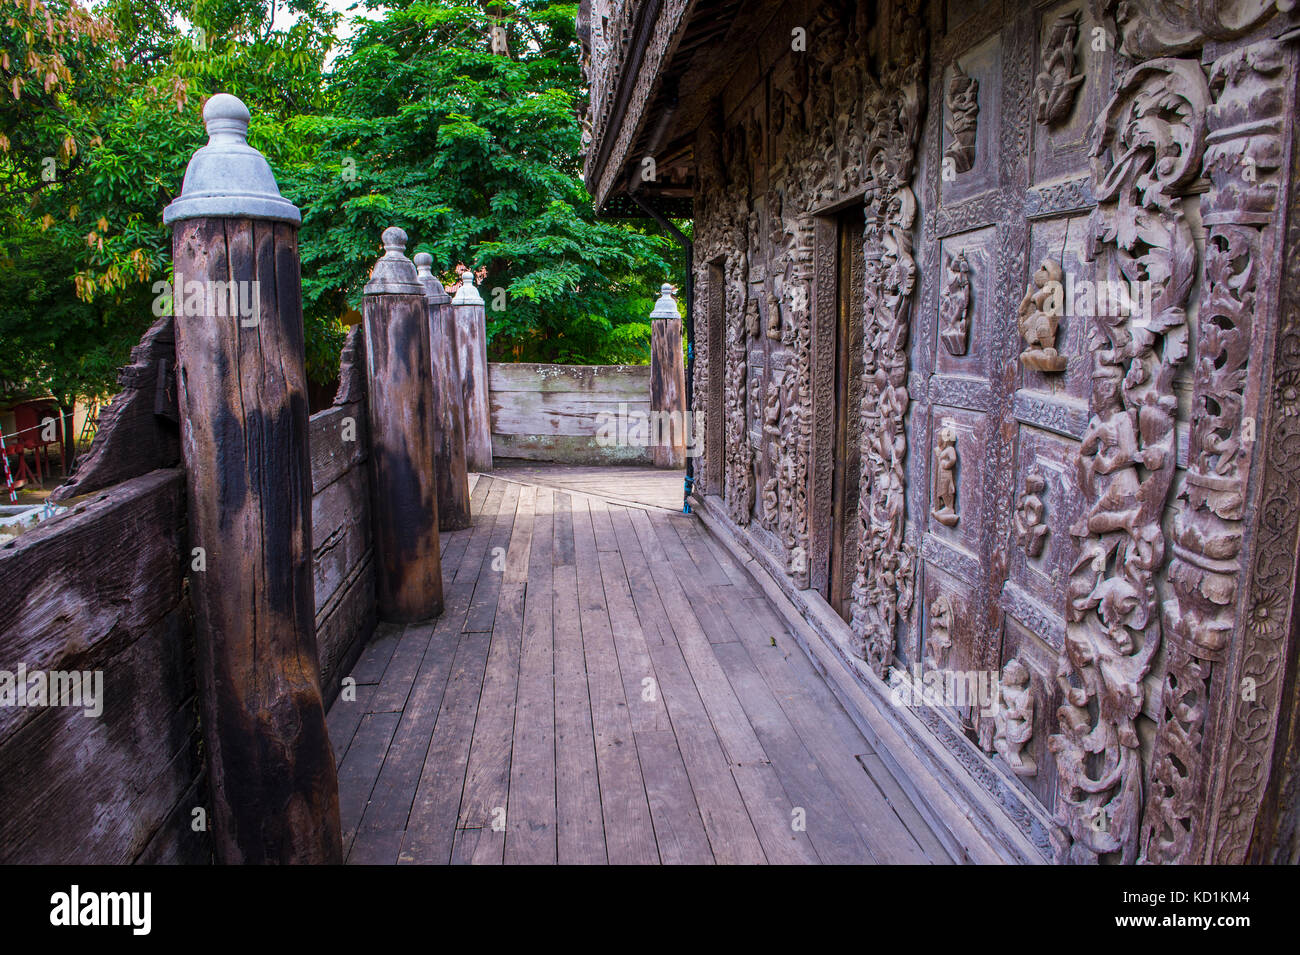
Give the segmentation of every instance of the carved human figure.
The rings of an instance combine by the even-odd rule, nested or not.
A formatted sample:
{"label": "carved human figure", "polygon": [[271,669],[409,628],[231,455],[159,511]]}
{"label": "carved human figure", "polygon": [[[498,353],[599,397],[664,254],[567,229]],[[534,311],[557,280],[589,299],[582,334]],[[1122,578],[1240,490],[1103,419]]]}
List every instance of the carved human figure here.
{"label": "carved human figure", "polygon": [[1060,15],[1053,23],[1043,47],[1043,55],[1035,86],[1035,119],[1040,124],[1051,126],[1059,123],[1069,116],[1079,89],[1086,76],[1074,73],[1076,63],[1075,48],[1079,31],[1079,10],[1073,10]]}
{"label": "carved human figure", "polygon": [[766,298],[768,313],[766,327],[766,336],[772,340],[780,341],[782,336],[782,322],[779,299],[774,293],[768,292]]}
{"label": "carved human figure", "polygon": [[955,527],[959,520],[959,516],[956,510],[957,502],[956,468],[958,463],[957,436],[955,428],[947,423],[937,433],[935,454],[934,503],[931,513],[934,518],[946,527]]}
{"label": "carved human figure", "polygon": [[757,300],[750,297],[747,301],[745,315],[745,323],[746,333],[748,337],[756,338],[760,336],[761,332],[760,325],[761,321],[760,316],[759,304]]}
{"label": "carved human figure", "polygon": [[1140,479],[1136,467],[1149,458],[1139,450],[1139,441],[1132,414],[1123,406],[1119,368],[1100,363],[1093,377],[1093,394],[1097,412],[1091,419],[1082,439],[1078,459],[1081,486],[1087,496],[1095,502],[1083,519],[1083,524],[1072,530],[1074,536],[1102,535],[1119,530],[1134,531],[1139,508]]}
{"label": "carved human figure", "polygon": [[1023,366],[1044,372],[1058,372],[1066,369],[1067,359],[1058,353],[1055,344],[1063,303],[1063,270],[1059,261],[1049,258],[1044,260],[1033,276],[1018,310],[1018,323],[1020,334],[1027,344],[1020,357]]}
{"label": "carved human figure", "polygon": [[1025,477],[1025,489],[1019,501],[1015,514],[1015,525],[1017,540],[1019,544],[1029,557],[1034,558],[1042,554],[1049,530],[1045,522],[1045,506],[1042,497],[1046,489],[1046,483],[1042,475],[1034,470]]}
{"label": "carved human figure", "polygon": [[1023,751],[1032,737],[1035,706],[1030,674],[1026,666],[1018,658],[1013,658],[1005,665],[999,685],[999,703],[994,716],[994,750],[1004,758],[1014,773],[1020,776],[1033,777],[1037,772],[1037,763]]}
{"label": "carved human figure", "polygon": [[931,602],[929,624],[926,639],[925,658],[930,669],[941,670],[945,668],[952,643],[951,635],[954,619],[952,604],[948,596],[941,594]]}
{"label": "carved human figure", "polygon": [[947,272],[939,304],[939,336],[946,350],[953,356],[964,356],[968,349],[969,316],[971,298],[970,267],[964,251],[947,258]]}
{"label": "carved human figure", "polygon": [[944,152],[944,159],[950,163],[956,173],[968,172],[974,166],[978,115],[978,97],[979,83],[977,79],[967,74],[957,62],[953,63],[954,74],[949,81],[945,99],[947,110],[946,128],[952,140]]}

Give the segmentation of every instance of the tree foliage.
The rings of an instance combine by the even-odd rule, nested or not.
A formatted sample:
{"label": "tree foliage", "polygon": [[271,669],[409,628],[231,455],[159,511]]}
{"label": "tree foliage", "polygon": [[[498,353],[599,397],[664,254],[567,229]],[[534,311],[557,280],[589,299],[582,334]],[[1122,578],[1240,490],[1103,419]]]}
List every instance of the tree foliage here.
{"label": "tree foliage", "polygon": [[154,316],[154,282],[171,277],[170,234],[160,211],[178,192],[188,158],[204,141],[201,106],[214,92],[234,92],[254,114],[249,141],[267,156],[286,196],[300,206],[309,375],[323,383],[335,374],[345,311],[356,307],[383,228],[400,224],[442,269],[461,262],[485,269],[489,322],[494,357],[575,362],[639,361],[648,356],[646,319],[655,291],[675,262],[675,250],[640,226],[596,221],[579,175],[576,103],[582,92],[572,5],[541,0],[473,5],[424,2],[368,7],[344,49],[335,49],[339,17],[324,0],[103,0],[90,11],[74,0],[0,0],[0,362],[0,381],[51,391],[61,401],[113,392],[116,370]]}

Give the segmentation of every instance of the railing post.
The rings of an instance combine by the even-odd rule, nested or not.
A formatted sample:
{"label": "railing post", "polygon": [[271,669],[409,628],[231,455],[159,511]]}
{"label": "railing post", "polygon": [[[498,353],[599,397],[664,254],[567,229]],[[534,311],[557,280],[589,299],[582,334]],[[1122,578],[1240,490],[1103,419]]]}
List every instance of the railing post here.
{"label": "railing post", "polygon": [[491,471],[493,467],[486,340],[485,304],[475,286],[473,272],[466,268],[460,275],[461,285],[451,303],[459,348],[459,365],[462,378],[466,426],[466,449],[467,465],[470,470],[482,473]]}
{"label": "railing post", "polygon": [[439,615],[443,606],[438,529],[438,508],[434,467],[434,408],[426,295],[412,262],[404,254],[408,236],[401,228],[390,227],[383,232],[384,255],[376,262],[363,294],[363,319],[366,344],[369,416],[371,427],[371,465],[377,608],[381,619],[397,622],[420,621]]}
{"label": "railing post", "polygon": [[281,196],[268,163],[246,140],[250,112],[236,97],[218,93],[203,108],[210,142],[191,157],[180,196],[164,210],[164,222],[173,226],[175,344],[192,555],[190,582],[195,617],[203,732],[211,787],[215,855],[221,863],[338,863],[341,857],[337,780],[319,684],[312,575],[311,480],[298,236],[299,210]]}
{"label": "railing post", "polygon": [[435,438],[434,462],[440,531],[450,531],[470,526],[471,518],[465,444],[466,426],[455,323],[450,306],[450,298],[440,281],[432,274],[432,257],[427,253],[418,253],[414,259],[418,277],[425,290],[430,336]]}
{"label": "railing post", "polygon": [[652,462],[656,467],[678,469],[685,466],[685,445],[686,419],[685,386],[682,346],[682,324],[673,295],[673,287],[666,283],[661,286],[661,294],[651,313],[651,372]]}

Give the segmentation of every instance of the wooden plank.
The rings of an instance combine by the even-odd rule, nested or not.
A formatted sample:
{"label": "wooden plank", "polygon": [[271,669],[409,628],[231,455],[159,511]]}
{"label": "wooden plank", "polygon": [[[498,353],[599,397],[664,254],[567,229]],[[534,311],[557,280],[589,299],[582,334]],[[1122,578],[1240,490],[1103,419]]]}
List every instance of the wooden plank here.
{"label": "wooden plank", "polygon": [[494,517],[494,525],[486,544],[477,579],[475,590],[465,624],[466,632],[490,631],[493,627],[503,583],[502,579],[521,489],[519,485],[503,481],[503,494],[497,511]]}
{"label": "wooden plank", "polygon": [[418,671],[433,634],[434,623],[420,623],[406,626],[399,640],[383,676],[370,700],[370,712],[400,712],[405,708]]}
{"label": "wooden plank", "polygon": [[316,636],[322,693],[327,705],[332,704],[338,693],[342,680],[357,663],[377,625],[374,601],[374,570],[372,556],[367,552],[335,595],[334,600],[316,620]]}
{"label": "wooden plank", "polygon": [[877,754],[869,753],[856,757],[877,788],[921,847],[930,862],[936,864],[955,864],[952,858]]}
{"label": "wooden plank", "polygon": [[364,405],[360,403],[350,403],[342,405],[336,405],[318,412],[310,417],[308,439],[310,456],[313,494],[318,494],[330,484],[365,461],[369,446],[368,427]]}
{"label": "wooden plank", "polygon": [[349,675],[359,684],[376,684],[380,682],[398,644],[404,629],[401,625],[389,623],[380,623]]}
{"label": "wooden plank", "polygon": [[457,617],[463,614],[468,603],[470,587],[459,584],[447,593],[447,610],[433,629],[388,753],[361,824],[362,839],[367,831],[405,830],[417,789],[461,636],[461,631]]}
{"label": "wooden plank", "polygon": [[510,767],[521,648],[525,586],[518,584],[504,584],[500,586],[499,602],[492,633],[490,651],[481,694],[457,826],[461,828],[490,826],[495,813],[508,808]]}
{"label": "wooden plank", "polygon": [[649,648],[685,766],[716,861],[725,864],[756,864],[764,862],[766,858],[734,779],[729,772],[729,764],[679,648],[674,642]]}
{"label": "wooden plank", "polygon": [[519,499],[505,562],[503,584],[523,584],[529,579],[529,562],[534,521],[535,505],[538,488],[531,486],[522,486],[519,490]]}
{"label": "wooden plank", "polygon": [[587,498],[574,498],[572,515],[574,527],[576,574],[582,635],[587,664],[590,699],[607,854],[611,864],[652,864],[659,861],[650,812],[623,689],[600,574],[594,531]]}
{"label": "wooden plank", "polygon": [[512,750],[510,762],[509,803],[505,844],[505,861],[514,864],[555,864],[557,856],[555,665],[554,667],[552,552],[553,542],[553,491],[536,488],[523,617],[523,630]]}
{"label": "wooden plank", "polygon": [[598,556],[615,647],[633,729],[638,733],[672,729],[664,705],[630,589],[622,557],[619,553],[601,552]]}
{"label": "wooden plank", "polygon": [[855,757],[871,748],[798,648],[764,645],[764,636],[778,625],[764,598],[753,598],[731,612],[734,626],[742,613],[752,624],[742,635],[742,643],[806,746],[816,759],[823,774],[847,808],[850,821],[877,860],[885,864],[922,864],[927,861],[924,851],[864,774]]}
{"label": "wooden plank", "polygon": [[714,858],[675,736],[671,730],[636,732],[636,744],[641,763],[660,856],[664,864],[704,865],[714,863]]}
{"label": "wooden plank", "polygon": [[[730,761],[734,763],[758,762],[766,758],[737,698],[713,653],[709,640],[695,615],[671,564],[660,561],[648,562],[664,609],[684,658]],[[650,521],[671,519],[666,517],[656,518],[652,516]],[[671,549],[665,546],[665,551],[671,555]]]}
{"label": "wooden plank", "polygon": [[482,689],[490,639],[489,633],[474,632],[463,635],[457,648],[409,818],[399,863],[447,864],[450,860],[476,714]]}
{"label": "wooden plank", "polygon": [[618,551],[619,547],[614,532],[610,517],[610,508],[618,505],[612,505],[598,498],[589,498],[588,503],[591,524],[593,528],[597,551]]}
{"label": "wooden plank", "polygon": [[363,716],[368,712],[367,708],[369,696],[375,689],[375,684],[360,684],[355,687],[355,697],[347,700],[341,693],[331,707],[327,715],[327,728],[332,744],[336,765],[341,764],[354,738]]}
{"label": "wooden plank", "polygon": [[[454,578],[456,582],[474,583],[479,579],[482,563],[488,552],[490,539],[495,531],[497,517],[508,485],[505,481],[492,479],[484,476],[476,487],[471,503],[473,511],[473,525],[464,555]],[[475,498],[482,493],[482,500]]]}
{"label": "wooden plank", "polygon": [[692,577],[703,586],[721,586],[730,585],[732,581],[725,572],[705,539],[707,534],[700,525],[698,519],[691,515],[680,514],[669,518],[665,516],[662,525],[675,529],[683,549],[695,566],[696,574]]}
{"label": "wooden plank", "polygon": [[820,771],[817,763],[774,698],[743,646],[733,643],[716,647],[715,651],[732,685],[736,690],[791,803],[791,812],[802,810],[808,836],[821,860],[829,864],[868,865],[877,861],[848,820],[849,812]]}
{"label": "wooden plank", "polygon": [[770,764],[732,766],[731,772],[741,793],[768,860],[772,864],[814,864],[821,862],[805,832],[795,830],[791,824],[794,804],[782,786],[775,770]]}
{"label": "wooden plank", "polygon": [[344,760],[338,768],[339,807],[344,856],[349,852],[400,717],[398,713],[385,713],[363,715],[355,737]]}
{"label": "wooden plank", "polygon": [[490,363],[488,367],[490,391],[495,392],[582,392],[649,401],[650,369],[649,365],[565,365],[530,363]]}
{"label": "wooden plank", "polygon": [[597,436],[602,428],[615,428],[613,416],[622,413],[645,416],[638,419],[648,431],[650,403],[645,394],[634,400],[618,395],[518,391],[493,393],[491,397],[492,426],[494,434],[581,435]]}
{"label": "wooden plank", "polygon": [[357,835],[347,856],[347,865],[391,865],[396,864],[404,834],[404,830],[373,830],[369,831],[362,829]]}
{"label": "wooden plank", "polygon": [[556,435],[531,433],[519,434],[494,433],[491,437],[491,446],[494,457],[521,460],[570,464],[614,463],[636,466],[649,464],[650,448],[627,444],[603,444],[597,438],[594,421],[588,433],[576,435]]}
{"label": "wooden plank", "polygon": [[[592,717],[578,603],[576,567],[571,563],[555,565],[553,573],[553,622],[555,691],[557,855],[559,864],[598,864],[607,862]],[[572,539],[572,511],[560,511],[557,515],[557,542],[563,535],[563,526],[568,523],[568,539]]]}

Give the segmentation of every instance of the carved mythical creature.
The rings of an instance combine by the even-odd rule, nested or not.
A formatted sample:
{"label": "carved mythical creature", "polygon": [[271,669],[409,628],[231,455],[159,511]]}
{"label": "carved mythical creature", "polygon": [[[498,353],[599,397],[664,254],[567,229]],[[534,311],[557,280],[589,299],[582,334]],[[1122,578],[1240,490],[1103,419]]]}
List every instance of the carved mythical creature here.
{"label": "carved mythical creature", "polygon": [[1015,526],[1018,543],[1030,558],[1035,558],[1042,554],[1049,530],[1045,522],[1045,508],[1042,496],[1046,489],[1046,482],[1040,473],[1032,471],[1025,477],[1025,489],[1018,504],[1015,514]]}
{"label": "carved mythical creature", "polygon": [[934,489],[934,505],[931,511],[932,516],[946,527],[955,527],[959,520],[956,508],[957,487],[956,482],[956,468],[958,464],[957,435],[955,428],[950,424],[946,424],[939,430],[936,441]]}
{"label": "carved mythical creature", "polygon": [[1023,751],[1032,737],[1035,705],[1030,674],[1027,668],[1019,659],[1013,658],[1005,665],[999,685],[999,703],[994,718],[994,750],[1005,759],[1015,775],[1031,777],[1037,774],[1037,763]]}
{"label": "carved mythical creature", "polygon": [[967,74],[957,62],[953,63],[954,76],[949,80],[945,101],[948,115],[945,124],[952,141],[944,152],[944,158],[958,174],[967,172],[974,166],[978,115],[978,97],[979,83],[977,79]]}
{"label": "carved mythical creature", "polygon": [[947,256],[947,273],[939,304],[939,336],[945,348],[952,356],[964,356],[968,349],[969,315],[971,299],[970,267],[964,251],[954,256]]}
{"label": "carved mythical creature", "polygon": [[1079,31],[1079,10],[1074,10],[1061,15],[1054,21],[1043,49],[1043,57],[1035,88],[1035,117],[1037,122],[1044,125],[1054,125],[1067,118],[1072,110],[1078,90],[1085,78],[1083,74],[1075,74],[1075,47]]}
{"label": "carved mythical creature", "polygon": [[1065,369],[1068,360],[1059,354],[1055,346],[1064,295],[1062,286],[1063,270],[1059,261],[1047,258],[1034,274],[1018,310],[1018,322],[1020,333],[1027,344],[1019,359],[1026,367],[1045,372],[1058,372]]}

